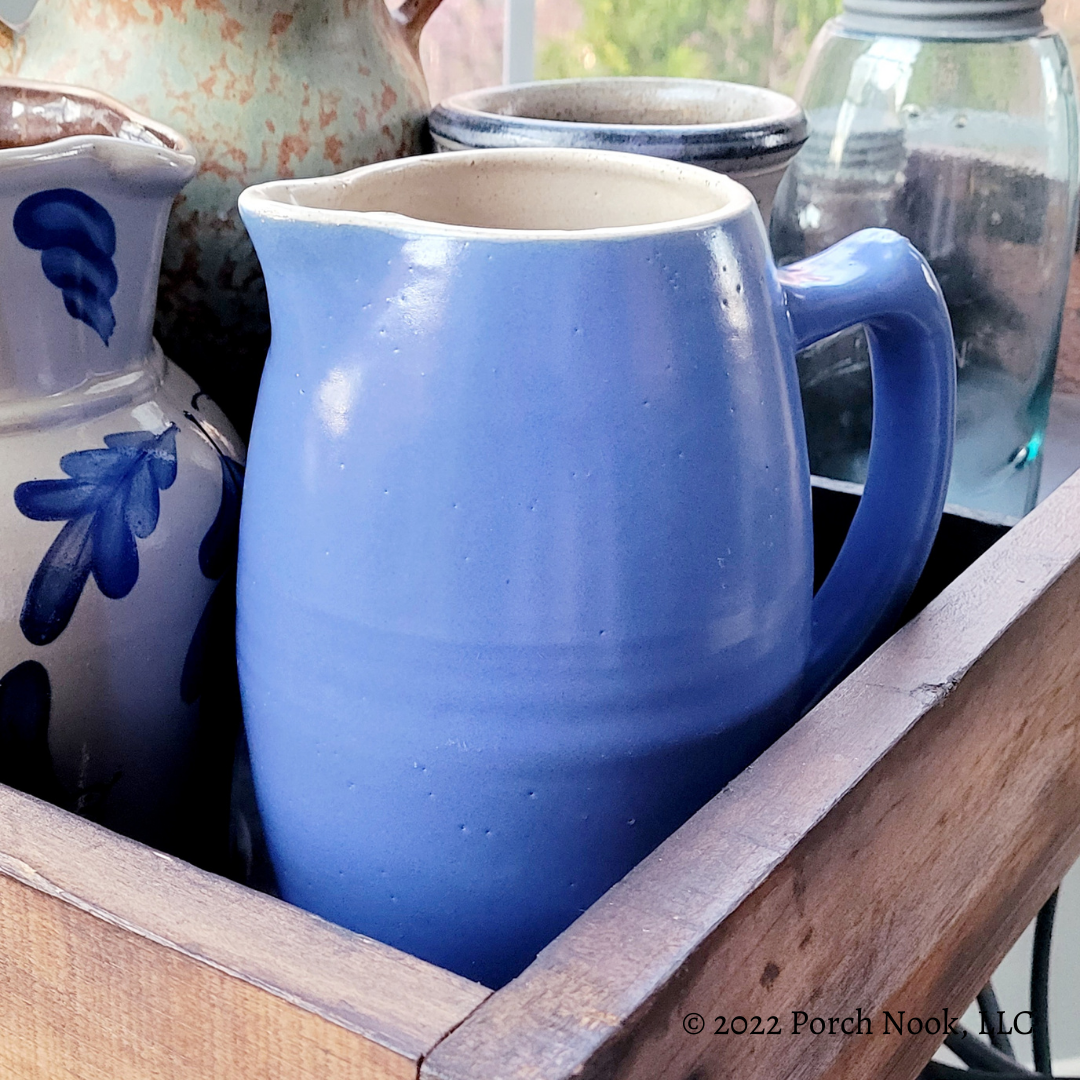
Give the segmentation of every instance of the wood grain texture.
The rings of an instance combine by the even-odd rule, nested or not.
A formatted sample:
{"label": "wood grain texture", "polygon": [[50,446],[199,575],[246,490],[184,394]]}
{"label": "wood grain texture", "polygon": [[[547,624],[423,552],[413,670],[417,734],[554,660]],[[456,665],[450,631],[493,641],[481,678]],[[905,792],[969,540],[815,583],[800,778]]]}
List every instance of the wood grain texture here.
{"label": "wood grain texture", "polygon": [[[683,1080],[804,1078],[910,1080],[942,1036],[883,1034],[881,1010],[923,1016],[963,1010],[1080,851],[1080,473],[999,542],[791,731],[553,943],[520,978],[492,997],[433,1050],[420,1071],[427,1080]],[[873,1018],[873,1036],[791,1034],[793,1010],[841,1018],[859,1009]],[[718,1015],[778,1015],[784,1035],[713,1036]],[[711,1023],[700,1036],[685,1033],[682,1018],[694,1011]]]}
{"label": "wood grain texture", "polygon": [[422,1055],[489,995],[486,989],[275,900],[196,869],[10,789],[0,788],[0,1077],[27,1080],[385,1080],[416,1077]]}

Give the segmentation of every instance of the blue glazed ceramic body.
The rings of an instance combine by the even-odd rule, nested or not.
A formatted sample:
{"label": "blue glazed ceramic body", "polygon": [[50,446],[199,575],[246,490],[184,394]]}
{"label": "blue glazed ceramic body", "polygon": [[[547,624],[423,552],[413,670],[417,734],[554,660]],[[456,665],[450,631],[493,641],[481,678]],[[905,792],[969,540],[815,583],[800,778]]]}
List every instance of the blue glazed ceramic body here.
{"label": "blue glazed ceramic body", "polygon": [[[883,637],[922,568],[941,510],[951,448],[953,373],[950,328],[936,283],[907,241],[879,230],[778,274],[754,200],[738,183],[698,168],[629,155],[577,150],[467,152],[367,168],[334,179],[270,184],[245,192],[240,205],[266,274],[275,333],[254,422],[241,531],[238,653],[255,780],[273,860],[287,900],[489,985],[502,983],[797,719],[800,709]],[[837,569],[813,602],[809,477],[794,361],[795,346],[857,319],[869,320],[880,346],[882,430],[871,482]]]}

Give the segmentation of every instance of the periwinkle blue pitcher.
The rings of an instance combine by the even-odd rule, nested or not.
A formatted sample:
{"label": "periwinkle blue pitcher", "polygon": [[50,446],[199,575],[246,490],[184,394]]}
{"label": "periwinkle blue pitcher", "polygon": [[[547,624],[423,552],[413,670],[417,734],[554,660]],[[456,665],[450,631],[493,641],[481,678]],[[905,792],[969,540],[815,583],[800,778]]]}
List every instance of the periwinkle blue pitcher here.
{"label": "periwinkle blue pitcher", "polygon": [[[241,531],[238,649],[256,789],[281,890],[288,901],[493,987],[503,983],[778,736],[886,635],[920,572],[939,522],[952,451],[954,368],[950,324],[937,282],[914,247],[890,231],[866,231],[811,259],[777,271],[753,197],[728,177],[654,158],[580,150],[491,150],[379,164],[327,179],[273,182],[244,192],[240,206],[266,274],[274,336],[252,431]],[[874,352],[875,426],[867,489],[837,564],[814,598],[810,486],[794,350],[859,321],[868,326]]]}

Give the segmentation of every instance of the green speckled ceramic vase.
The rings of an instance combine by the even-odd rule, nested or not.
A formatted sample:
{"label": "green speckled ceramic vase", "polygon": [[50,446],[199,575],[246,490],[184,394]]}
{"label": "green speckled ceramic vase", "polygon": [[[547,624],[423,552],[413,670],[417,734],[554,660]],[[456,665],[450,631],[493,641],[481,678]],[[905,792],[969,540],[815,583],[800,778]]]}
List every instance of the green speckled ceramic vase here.
{"label": "green speckled ceramic vase", "polygon": [[380,0],[39,0],[28,20],[0,39],[0,71],[19,76],[80,85],[103,91],[185,133],[200,155],[200,172],[176,203],[165,246],[156,331],[167,352],[205,387],[242,429],[247,426],[270,333],[264,286],[255,255],[235,209],[242,188],[274,178],[322,175],[420,151],[428,105],[427,90],[416,52],[420,32],[440,0],[408,0],[394,13]]}

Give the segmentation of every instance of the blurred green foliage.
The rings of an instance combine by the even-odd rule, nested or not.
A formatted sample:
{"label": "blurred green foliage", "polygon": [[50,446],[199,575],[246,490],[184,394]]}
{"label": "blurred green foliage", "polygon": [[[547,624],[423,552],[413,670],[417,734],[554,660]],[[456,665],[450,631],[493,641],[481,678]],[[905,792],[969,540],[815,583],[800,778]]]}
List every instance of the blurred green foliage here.
{"label": "blurred green foliage", "polygon": [[550,78],[609,75],[666,75],[714,78],[765,85],[790,93],[815,33],[826,20],[839,12],[841,0],[581,0],[582,24],[573,36],[543,43],[538,60],[538,78]]}

